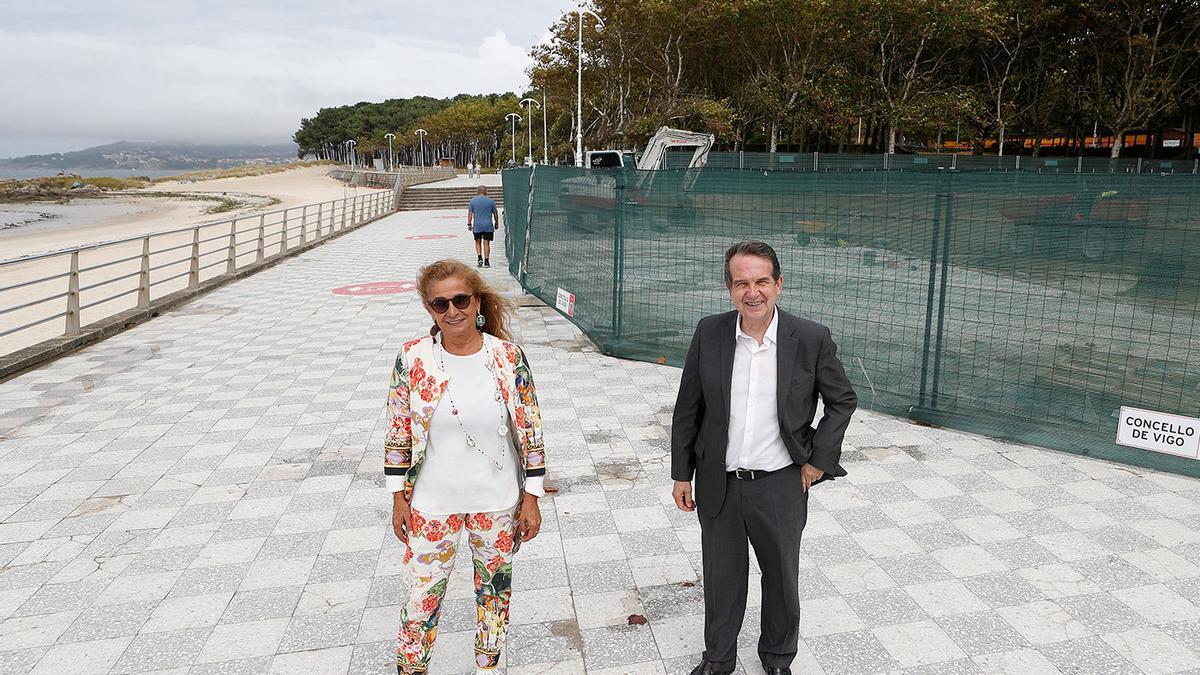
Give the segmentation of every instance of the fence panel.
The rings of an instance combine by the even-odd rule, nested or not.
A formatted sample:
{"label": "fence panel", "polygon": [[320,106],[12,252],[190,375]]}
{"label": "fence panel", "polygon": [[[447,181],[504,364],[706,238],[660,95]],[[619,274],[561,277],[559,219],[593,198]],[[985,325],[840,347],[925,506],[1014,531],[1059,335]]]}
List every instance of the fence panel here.
{"label": "fence panel", "polygon": [[[559,287],[576,294],[574,321],[608,354],[680,365],[697,319],[730,308],[722,277],[723,252],[733,242],[752,238],[769,242],[780,255],[785,281],[781,307],[830,326],[864,407],[1025,442],[1198,476],[1200,461],[1115,446],[1117,408],[1124,405],[1200,417],[1200,178],[1189,173],[980,171],[739,171],[726,168],[649,172],[537,167],[525,287],[551,305]],[[520,203],[529,188],[527,171],[504,173],[506,205]]]}

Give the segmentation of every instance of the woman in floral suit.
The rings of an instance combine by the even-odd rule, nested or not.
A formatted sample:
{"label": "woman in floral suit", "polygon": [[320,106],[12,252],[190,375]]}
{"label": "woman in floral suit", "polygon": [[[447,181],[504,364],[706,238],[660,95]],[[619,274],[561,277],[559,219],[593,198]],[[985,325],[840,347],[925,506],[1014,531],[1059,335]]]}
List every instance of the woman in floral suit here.
{"label": "woman in floral suit", "polygon": [[393,493],[393,527],[397,537],[408,545],[403,559],[412,577],[410,596],[401,613],[397,672],[406,675],[426,672],[456,549],[465,530],[472,555],[477,604],[476,669],[485,673],[497,667],[506,632],[511,591],[512,557],[521,542],[537,536],[541,522],[539,507],[545,464],[540,415],[531,374],[522,349],[508,340],[506,303],[473,269],[456,260],[442,260],[423,268],[417,284],[425,306],[434,322],[430,336],[404,343],[395,364],[388,401],[390,425],[385,445],[384,467],[388,489]]}

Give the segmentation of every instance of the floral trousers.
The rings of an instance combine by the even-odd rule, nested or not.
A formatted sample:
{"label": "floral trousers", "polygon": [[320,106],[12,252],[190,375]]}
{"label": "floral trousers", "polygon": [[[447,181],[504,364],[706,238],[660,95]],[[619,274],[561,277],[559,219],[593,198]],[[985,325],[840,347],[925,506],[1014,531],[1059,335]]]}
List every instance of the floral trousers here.
{"label": "floral trousers", "polygon": [[442,600],[446,591],[461,533],[465,530],[472,555],[477,606],[476,669],[496,669],[505,640],[511,593],[513,538],[515,526],[513,510],[508,511],[431,516],[412,510],[412,529],[404,559],[412,580],[409,599],[402,609],[398,640],[397,656],[399,669],[406,673],[426,671],[436,637]]}

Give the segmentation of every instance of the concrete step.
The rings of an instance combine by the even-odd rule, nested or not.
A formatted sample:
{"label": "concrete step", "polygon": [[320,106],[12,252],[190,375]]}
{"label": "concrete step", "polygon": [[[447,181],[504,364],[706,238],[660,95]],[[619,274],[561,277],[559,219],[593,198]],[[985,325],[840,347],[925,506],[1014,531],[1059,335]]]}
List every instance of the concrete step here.
{"label": "concrete step", "polygon": [[[462,188],[436,189],[429,188],[417,190],[405,190],[400,205],[400,210],[442,210],[465,209],[469,201],[476,193],[475,188]],[[498,207],[503,207],[504,203],[501,194],[491,195],[496,202]]]}

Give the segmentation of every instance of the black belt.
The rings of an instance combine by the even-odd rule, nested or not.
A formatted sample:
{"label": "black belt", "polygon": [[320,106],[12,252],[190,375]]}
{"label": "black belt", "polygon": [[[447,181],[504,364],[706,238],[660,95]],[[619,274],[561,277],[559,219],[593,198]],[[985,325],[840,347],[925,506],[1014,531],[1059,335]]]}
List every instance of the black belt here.
{"label": "black belt", "polygon": [[727,472],[728,475],[739,480],[755,480],[760,479],[788,468],[787,466],[783,468],[769,471],[758,469],[746,469],[740,468]]}

